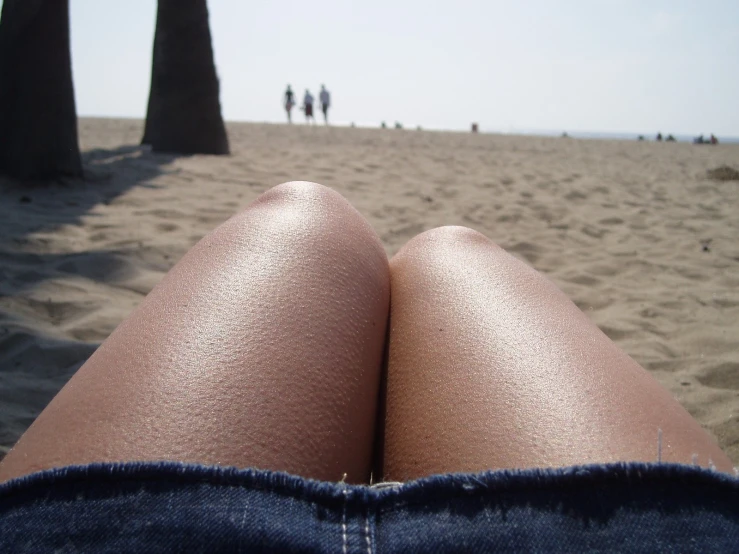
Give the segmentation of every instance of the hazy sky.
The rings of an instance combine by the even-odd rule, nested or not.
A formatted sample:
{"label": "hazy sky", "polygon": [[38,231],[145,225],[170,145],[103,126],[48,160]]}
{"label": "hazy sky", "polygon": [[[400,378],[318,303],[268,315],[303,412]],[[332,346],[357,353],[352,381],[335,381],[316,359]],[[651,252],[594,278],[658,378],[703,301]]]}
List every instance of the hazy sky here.
{"label": "hazy sky", "polygon": [[[333,94],[333,118],[337,121],[376,125],[383,120],[430,128],[466,128],[476,120],[485,131],[523,129],[708,133],[739,136],[739,3],[735,0],[697,2],[693,0],[453,0],[375,0],[371,2],[264,0],[209,0],[211,23],[224,117],[229,120],[283,121],[281,97],[287,82],[301,95],[307,86],[315,95],[323,82]],[[70,0],[74,75],[78,114],[143,117],[147,103],[156,0]]]}

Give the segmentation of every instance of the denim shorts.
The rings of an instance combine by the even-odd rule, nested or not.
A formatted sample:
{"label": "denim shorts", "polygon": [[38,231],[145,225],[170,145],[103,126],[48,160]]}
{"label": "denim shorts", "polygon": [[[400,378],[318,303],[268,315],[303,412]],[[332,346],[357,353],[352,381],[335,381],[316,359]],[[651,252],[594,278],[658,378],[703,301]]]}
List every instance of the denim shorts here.
{"label": "denim shorts", "polygon": [[387,552],[739,552],[739,479],[715,471],[682,465],[633,463],[431,476],[408,483],[359,486],[313,481],[282,473],[163,462],[100,464],[53,469],[0,484],[0,552],[321,552],[341,554]]}

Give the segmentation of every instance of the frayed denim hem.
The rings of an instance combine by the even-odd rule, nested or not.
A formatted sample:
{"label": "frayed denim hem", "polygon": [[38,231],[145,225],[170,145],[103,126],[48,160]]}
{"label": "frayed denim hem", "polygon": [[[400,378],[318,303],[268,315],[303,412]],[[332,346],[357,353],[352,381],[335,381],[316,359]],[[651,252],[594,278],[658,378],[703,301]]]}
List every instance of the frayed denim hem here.
{"label": "frayed denim hem", "polygon": [[437,475],[401,484],[367,486],[320,482],[278,472],[165,462],[97,463],[53,469],[15,479],[0,486],[0,551],[178,551],[363,552],[420,552],[519,551],[544,552],[601,551],[729,551],[739,548],[739,479],[718,472],[688,465],[625,463],[546,469],[506,470],[479,473]]}

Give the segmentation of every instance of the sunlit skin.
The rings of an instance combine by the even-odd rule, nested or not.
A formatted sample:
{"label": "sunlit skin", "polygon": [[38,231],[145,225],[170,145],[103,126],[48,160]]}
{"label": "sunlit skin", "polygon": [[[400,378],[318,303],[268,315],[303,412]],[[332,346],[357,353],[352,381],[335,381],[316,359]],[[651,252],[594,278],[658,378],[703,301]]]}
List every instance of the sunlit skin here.
{"label": "sunlit skin", "polygon": [[[269,190],[242,212],[201,240],[171,271],[72,378],[0,464],[0,481],[45,468],[101,461],[168,460],[279,470],[328,481],[368,482],[374,468],[374,478],[404,480],[440,472],[522,467],[551,467],[592,462],[657,461],[658,432],[662,437],[661,460],[688,463],[697,455],[699,464],[731,472],[731,462],[695,420],[646,372],[597,329],[555,285],[475,231],[457,227],[431,230],[413,239],[389,262],[378,237],[361,215],[336,192],[313,183],[288,183]],[[386,391],[379,390],[387,346]]]}
{"label": "sunlit skin", "polygon": [[410,241],[391,261],[392,303],[391,307],[384,452],[384,478],[402,480],[435,473],[484,470],[494,468],[549,467],[624,460],[657,461],[659,432],[662,436],[661,460],[691,464],[693,453],[704,466],[712,462],[720,469],[732,471],[731,462],[696,422],[645,370],[616,346],[552,282],[475,231],[458,226],[431,230]]}
{"label": "sunlit skin", "polygon": [[369,480],[378,391],[389,302],[388,262],[381,243],[367,222],[338,194],[322,186],[297,183],[272,189],[236,216],[200,241],[115,331],[60,392],[0,466],[0,480],[42,468],[105,460],[173,460],[282,470],[326,480],[339,480],[345,472],[351,482]]}

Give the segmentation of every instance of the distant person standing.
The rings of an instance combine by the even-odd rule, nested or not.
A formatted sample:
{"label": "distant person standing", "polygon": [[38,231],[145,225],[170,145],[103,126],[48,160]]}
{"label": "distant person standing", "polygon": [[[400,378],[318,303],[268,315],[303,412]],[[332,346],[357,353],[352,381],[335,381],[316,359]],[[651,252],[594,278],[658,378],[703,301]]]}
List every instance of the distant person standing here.
{"label": "distant person standing", "polygon": [[321,105],[324,118],[325,124],[328,125],[328,110],[330,106],[330,93],[326,90],[325,85],[321,85],[321,90],[319,98],[320,98]]}
{"label": "distant person standing", "polygon": [[303,108],[305,112],[306,121],[307,125],[310,121],[312,118],[315,124],[315,119],[313,113],[313,108],[314,98],[311,94],[308,89],[306,89],[303,101]]}
{"label": "distant person standing", "polygon": [[295,104],[295,97],[290,85],[288,85],[284,96],[284,106],[286,110],[289,124],[291,121],[291,112],[292,108]]}

